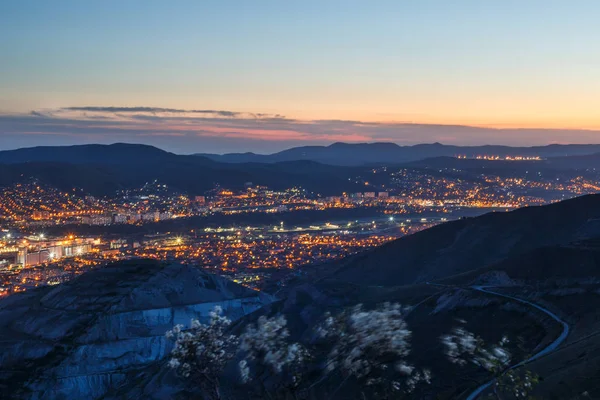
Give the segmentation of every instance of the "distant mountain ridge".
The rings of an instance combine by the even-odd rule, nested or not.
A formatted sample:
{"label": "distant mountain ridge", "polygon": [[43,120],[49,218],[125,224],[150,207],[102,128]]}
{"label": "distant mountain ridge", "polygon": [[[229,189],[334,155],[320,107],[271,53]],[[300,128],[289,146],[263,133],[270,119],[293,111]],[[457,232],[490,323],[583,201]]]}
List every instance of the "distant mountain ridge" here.
{"label": "distant mountain ridge", "polygon": [[438,143],[403,146],[387,142],[361,143],[344,143],[338,142],[327,146],[309,146],[297,147],[266,155],[249,152],[224,154],[200,153],[189,155],[179,155],[149,145],[122,143],[106,145],[96,144],[65,146],[43,146],[0,151],[0,164],[11,164],[35,162],[57,162],[75,164],[119,164],[178,161],[185,160],[192,163],[201,162],[206,165],[224,164],[255,163],[266,164],[295,161],[309,161],[325,164],[341,166],[356,166],[372,164],[401,164],[443,157],[453,157],[459,155],[474,157],[479,155],[518,156],[539,156],[545,158],[580,157],[582,163],[590,160],[584,157],[600,153],[600,144],[568,144],[564,145],[554,144],[544,146],[522,147],[514,147],[497,145],[467,146],[446,145]]}
{"label": "distant mountain ridge", "polygon": [[518,156],[538,156],[546,158],[585,155],[600,153],[600,144],[569,144],[565,145],[553,144],[544,146],[522,147],[515,147],[498,145],[466,146],[445,145],[440,143],[420,144],[409,146],[401,146],[394,143],[385,142],[365,143],[341,143],[337,142],[327,146],[310,146],[296,147],[272,154],[264,155],[252,153],[231,153],[222,155],[206,153],[195,154],[218,162],[237,163],[253,162],[270,163],[295,160],[310,160],[326,164],[350,166],[369,164],[397,164],[437,157],[464,155],[471,157],[479,155]]}
{"label": "distant mountain ridge", "polygon": [[42,146],[12,150],[0,151],[0,163],[10,164],[32,162],[63,162],[75,164],[83,164],[98,163],[105,164],[138,162],[150,160],[160,160],[171,159],[178,156],[176,155],[152,146],[139,144],[115,143],[116,144],[104,145],[97,144],[64,146]]}
{"label": "distant mountain ridge", "polygon": [[157,180],[177,190],[195,194],[202,194],[218,185],[233,188],[243,188],[246,182],[268,186],[274,189],[285,189],[295,186],[301,186],[307,190],[335,194],[348,190],[357,190],[362,187],[348,180],[348,175],[359,174],[367,168],[361,169],[319,164],[308,160],[289,161],[278,163],[247,163],[241,164],[223,163],[192,155],[179,155],[146,145],[117,143],[110,145],[94,145],[41,147],[27,148],[0,152],[0,186],[7,186],[33,178],[64,190],[70,190],[76,186],[93,195],[109,195],[120,189],[140,187],[147,182]]}
{"label": "distant mountain ridge", "polygon": [[[418,169],[451,169],[497,171],[527,172],[532,162],[496,161],[463,159],[441,154],[446,153],[470,155],[465,148],[475,154],[477,149],[488,154],[505,155],[541,155],[545,160],[534,162],[537,168],[548,172],[573,169],[600,169],[600,145],[555,145],[526,148],[513,148],[502,146],[460,147],[443,145],[438,143],[403,147],[390,143],[354,144],[337,143],[330,146],[314,146],[290,149],[270,156],[258,156],[251,153],[239,154],[249,160],[245,162],[225,162],[226,156],[217,157],[174,154],[152,146],[137,144],[117,143],[110,145],[94,145],[35,147],[0,152],[0,186],[7,186],[34,178],[61,189],[70,190],[76,186],[93,195],[109,195],[120,189],[140,187],[147,182],[157,180],[177,190],[195,194],[202,194],[218,185],[233,188],[243,188],[246,182],[282,189],[298,186],[323,195],[329,195],[365,190],[360,176],[371,175],[373,165],[386,165]],[[405,160],[432,155],[438,155],[412,161]],[[567,156],[551,156],[557,154],[572,154]]]}

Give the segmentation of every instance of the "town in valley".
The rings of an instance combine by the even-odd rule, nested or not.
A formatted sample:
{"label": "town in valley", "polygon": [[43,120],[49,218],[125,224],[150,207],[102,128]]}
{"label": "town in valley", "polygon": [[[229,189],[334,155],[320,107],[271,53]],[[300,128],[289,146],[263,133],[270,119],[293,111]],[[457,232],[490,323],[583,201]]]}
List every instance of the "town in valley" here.
{"label": "town in valley", "polygon": [[376,167],[359,176],[349,176],[348,180],[363,187],[365,191],[326,196],[300,188],[274,189],[249,182],[236,189],[218,186],[201,194],[184,193],[158,181],[149,182],[138,188],[126,189],[104,196],[91,195],[78,188],[60,189],[33,179],[2,188],[0,195],[0,297],[39,286],[59,284],[89,270],[123,259],[147,258],[196,264],[256,290],[276,290],[307,269],[372,248],[439,223],[492,211],[507,211],[521,207],[539,205],[599,191],[595,171],[581,174],[546,175],[535,170],[537,159],[526,160],[531,168],[509,176],[491,173],[475,173],[454,169],[420,169]]}

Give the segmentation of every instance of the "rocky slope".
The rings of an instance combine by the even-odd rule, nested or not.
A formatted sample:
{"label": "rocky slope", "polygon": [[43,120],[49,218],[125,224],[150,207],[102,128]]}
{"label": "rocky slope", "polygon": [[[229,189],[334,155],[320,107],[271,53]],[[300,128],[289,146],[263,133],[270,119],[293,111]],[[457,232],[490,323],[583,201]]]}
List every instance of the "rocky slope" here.
{"label": "rocky slope", "polygon": [[[191,318],[206,319],[210,310],[216,305],[221,305],[226,315],[235,320],[271,302],[272,298],[210,274],[192,266],[139,260],[117,263],[83,275],[63,285],[47,287],[8,297],[0,302],[0,389],[4,398],[53,399],[97,399],[114,390],[138,372],[153,368],[168,354],[171,345],[163,335],[176,323],[188,324]],[[157,389],[164,391],[170,388],[162,386]]]}

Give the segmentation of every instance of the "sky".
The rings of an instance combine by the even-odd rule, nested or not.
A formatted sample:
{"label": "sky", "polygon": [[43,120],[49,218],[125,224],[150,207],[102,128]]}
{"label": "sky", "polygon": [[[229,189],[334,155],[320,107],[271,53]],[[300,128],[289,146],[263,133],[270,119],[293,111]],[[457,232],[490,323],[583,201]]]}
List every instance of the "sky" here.
{"label": "sky", "polygon": [[593,0],[430,0],[358,1],[348,0],[260,1],[115,0],[91,1],[3,0],[0,4],[0,150],[39,145],[128,142],[152,144],[178,153],[251,151],[265,153],[294,146],[348,142],[388,141],[403,144],[423,143],[535,145],[549,143],[600,143],[600,23],[600,2]]}

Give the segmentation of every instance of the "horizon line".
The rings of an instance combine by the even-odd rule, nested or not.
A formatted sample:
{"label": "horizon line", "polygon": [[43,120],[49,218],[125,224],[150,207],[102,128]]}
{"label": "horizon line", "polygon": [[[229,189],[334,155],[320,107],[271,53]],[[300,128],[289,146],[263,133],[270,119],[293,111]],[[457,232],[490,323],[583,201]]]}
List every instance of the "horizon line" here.
{"label": "horizon line", "polygon": [[0,149],[0,152],[24,150],[28,149],[49,148],[81,147],[90,146],[105,146],[126,145],[150,147],[169,153],[177,155],[205,155],[251,154],[258,155],[271,155],[297,148],[313,147],[324,148],[330,147],[334,145],[344,145],[355,146],[381,144],[392,145],[403,148],[428,145],[432,146],[436,145],[448,147],[468,148],[485,147],[503,147],[511,149],[529,149],[542,147],[559,146],[577,146],[581,147],[590,146],[600,146],[600,143],[549,143],[536,145],[518,146],[502,144],[464,145],[445,144],[440,142],[422,142],[413,144],[405,145],[389,141],[357,142],[334,142],[324,145],[315,145],[295,146],[287,148],[283,150],[270,153],[258,153],[250,151],[229,152],[221,153],[204,153],[200,152],[184,153],[178,153],[166,150],[160,146],[143,143],[117,141],[110,143],[92,143],[76,144],[54,145],[43,145]]}

